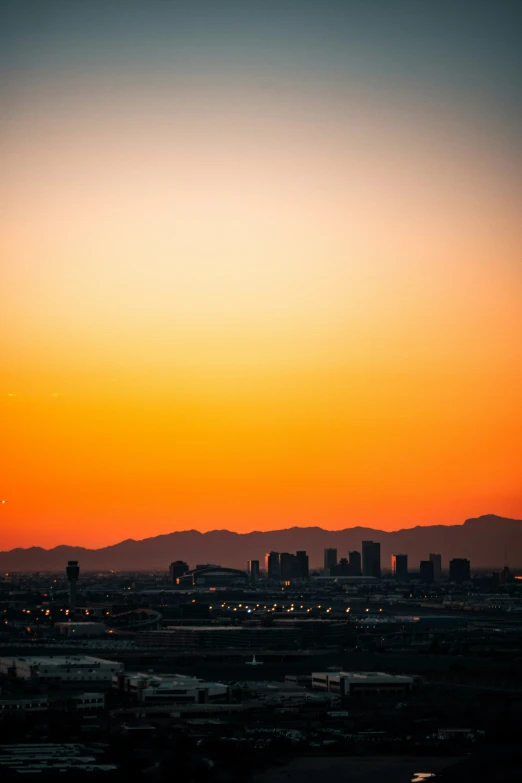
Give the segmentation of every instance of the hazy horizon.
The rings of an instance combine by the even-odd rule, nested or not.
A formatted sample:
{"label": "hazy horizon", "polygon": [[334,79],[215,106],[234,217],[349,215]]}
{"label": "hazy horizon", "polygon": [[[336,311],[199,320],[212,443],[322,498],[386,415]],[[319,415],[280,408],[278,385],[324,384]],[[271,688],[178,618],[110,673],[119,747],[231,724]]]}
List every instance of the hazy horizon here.
{"label": "hazy horizon", "polygon": [[0,5],[2,203],[0,313],[2,455],[0,548],[68,543],[96,547],[185,528],[274,529],[300,524],[342,529],[349,523],[390,530],[430,524],[459,524],[492,508],[501,516],[522,519],[522,242],[519,222],[522,191],[522,5],[511,0],[441,0],[428,4],[405,0],[239,1],[73,3],[62,0],[7,0]]}
{"label": "hazy horizon", "polygon": [[[229,528],[218,528],[210,527],[205,530],[199,530],[195,528],[181,528],[143,536],[139,538],[129,537],[113,541],[98,547],[88,546],[80,542],[74,543],[65,540],[51,546],[46,546],[36,543],[21,548],[29,548],[36,547],[48,550],[59,546],[82,547],[88,549],[98,549],[116,545],[125,541],[134,541],[138,542],[176,533],[199,533],[203,535],[210,533],[233,533],[239,535],[246,535],[258,533],[283,532],[297,529],[304,530],[318,529],[327,532],[335,533],[359,528],[378,532],[391,533],[427,527],[461,527],[467,522],[476,518],[469,518],[460,522],[452,523],[445,523],[441,522],[428,525],[417,524],[394,529],[389,529],[369,526],[358,523],[336,528],[329,528],[323,525],[305,525],[294,524],[279,528],[255,529],[243,531]],[[477,518],[498,518],[516,522],[520,520],[506,518],[499,515],[490,513],[481,515]],[[12,547],[11,549],[20,547]]]}

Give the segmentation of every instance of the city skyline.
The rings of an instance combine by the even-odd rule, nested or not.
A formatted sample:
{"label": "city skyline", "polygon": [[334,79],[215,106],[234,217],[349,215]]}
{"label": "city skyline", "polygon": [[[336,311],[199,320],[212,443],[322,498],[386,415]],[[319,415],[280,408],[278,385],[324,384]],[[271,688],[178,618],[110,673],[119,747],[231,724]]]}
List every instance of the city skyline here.
{"label": "city skyline", "polygon": [[194,530],[183,531],[137,540],[128,539],[111,546],[95,549],[62,545],[48,550],[36,547],[0,552],[0,569],[6,572],[54,570],[64,557],[72,560],[81,560],[88,569],[123,571],[132,570],[163,569],[168,555],[178,565],[212,563],[243,570],[247,561],[249,574],[253,565],[278,579],[283,569],[280,557],[286,556],[285,574],[295,569],[307,571],[301,557],[309,557],[310,566],[341,576],[360,575],[378,579],[383,571],[394,571],[393,558],[407,556],[406,570],[423,562],[436,581],[450,559],[469,558],[478,569],[499,569],[505,566],[522,570],[522,520],[513,520],[492,516],[483,517],[467,520],[463,525],[423,527],[392,532],[358,527],[336,530],[296,527],[280,530],[240,533],[224,530],[215,530],[204,533]]}
{"label": "city skyline", "polygon": [[2,451],[0,549],[66,544],[101,547],[185,529],[249,531],[320,525],[336,530],[354,525],[391,530],[454,523],[489,513],[521,520],[522,248],[519,226],[522,175],[521,4],[508,0],[445,0],[423,4],[402,0],[295,2],[169,2],[83,3],[7,0],[0,4],[0,49],[2,133],[0,334]]}

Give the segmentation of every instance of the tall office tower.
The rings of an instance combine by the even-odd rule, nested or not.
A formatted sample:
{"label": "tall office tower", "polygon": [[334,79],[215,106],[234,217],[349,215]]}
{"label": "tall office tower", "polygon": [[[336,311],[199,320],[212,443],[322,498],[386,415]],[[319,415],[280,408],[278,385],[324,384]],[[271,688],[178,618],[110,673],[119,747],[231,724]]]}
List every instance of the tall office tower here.
{"label": "tall office tower", "polygon": [[362,572],[363,576],[369,576],[377,578],[381,578],[380,547],[380,543],[371,541],[362,541]]}
{"label": "tall office tower", "polygon": [[304,580],[308,580],[309,576],[309,559],[306,551],[302,550],[296,552],[296,557],[298,576],[297,578]]}
{"label": "tall office tower", "polygon": [[267,579],[280,579],[280,557],[278,552],[273,551],[265,554],[265,570]]}
{"label": "tall office tower", "polygon": [[337,548],[326,548],[324,551],[324,569],[326,574],[328,575],[332,573],[337,565]]}
{"label": "tall office tower", "polygon": [[441,581],[442,561],[441,555],[439,554],[429,553],[429,561],[433,562],[434,574],[434,581],[437,583]]}
{"label": "tall office tower", "polygon": [[295,556],[289,553],[280,553],[279,559],[280,567],[280,577],[281,581],[287,582],[291,581],[294,573],[293,562]]}
{"label": "tall office tower", "polygon": [[189,570],[189,566],[185,561],[178,560],[171,563],[169,567],[169,582],[174,585],[177,584],[177,580],[182,576]]}
{"label": "tall office tower", "polygon": [[73,614],[76,608],[76,586],[80,571],[77,560],[69,560],[66,570],[67,578],[69,582],[69,605],[70,613]]}
{"label": "tall office tower", "polygon": [[258,581],[260,568],[259,560],[247,560],[247,572],[251,583],[254,583]]}
{"label": "tall office tower", "polygon": [[393,554],[391,559],[392,575],[399,581],[404,582],[408,580],[408,554]]}
{"label": "tall office tower", "polygon": [[373,576],[379,579],[381,578],[381,546],[379,542],[374,542],[373,547],[374,552],[373,565]]}
{"label": "tall office tower", "polygon": [[361,552],[353,550],[355,551],[349,551],[348,555],[350,570],[350,575],[355,576],[361,576]]}
{"label": "tall office tower", "polygon": [[450,582],[461,583],[471,580],[470,560],[463,558],[455,558],[450,561],[449,566],[449,574]]}
{"label": "tall office tower", "polygon": [[435,581],[434,576],[434,562],[431,560],[420,561],[420,580],[425,583],[432,583]]}

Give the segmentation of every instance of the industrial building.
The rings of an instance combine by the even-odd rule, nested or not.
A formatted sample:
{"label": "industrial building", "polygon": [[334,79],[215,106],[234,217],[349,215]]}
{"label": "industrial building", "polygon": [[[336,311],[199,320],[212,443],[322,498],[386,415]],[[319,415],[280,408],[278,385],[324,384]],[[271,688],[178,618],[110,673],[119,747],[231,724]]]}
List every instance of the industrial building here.
{"label": "industrial building", "polygon": [[217,701],[226,701],[229,693],[228,686],[220,683],[206,682],[197,678],[176,674],[150,674],[135,672],[115,674],[112,679],[112,688],[122,693],[128,694],[141,704],[184,703],[205,703]]}
{"label": "industrial building", "polygon": [[237,625],[231,626],[210,625],[202,626],[170,626],[164,629],[152,631],[143,631],[137,635],[137,642],[143,646],[156,646],[180,648],[189,650],[234,648],[239,649],[270,650],[282,649],[287,650],[333,647],[343,647],[355,644],[355,628],[353,624],[345,621],[313,620],[303,620],[296,618],[277,618],[271,626],[248,625],[242,626]]}
{"label": "industrial building", "polygon": [[71,711],[90,712],[104,709],[105,703],[105,697],[103,693],[76,693],[68,695],[65,699],[61,693],[58,698],[45,694],[41,694],[19,698],[8,698],[0,699],[0,714],[30,713],[50,711]]}
{"label": "industrial building", "polygon": [[122,663],[89,656],[74,655],[68,656],[57,655],[53,656],[0,657],[0,674],[10,675],[20,679],[45,682],[59,681],[64,682],[79,682],[94,681],[100,683],[111,683],[113,674],[123,670]]}
{"label": "industrial building", "polygon": [[108,631],[107,627],[104,623],[88,622],[57,622],[54,626],[59,635],[68,638],[90,638],[103,636]]}
{"label": "industrial building", "polygon": [[296,649],[296,631],[292,628],[254,627],[244,626],[215,626],[173,626],[165,629],[153,631],[145,631],[137,635],[137,643],[146,646],[157,646],[191,650],[235,648],[244,649]]}
{"label": "industrial building", "polygon": [[414,681],[412,677],[388,674],[381,672],[316,672],[312,674],[312,689],[323,690],[337,694],[341,696],[381,694],[406,695],[412,688]]}
{"label": "industrial building", "polygon": [[76,743],[19,743],[0,745],[0,768],[19,774],[39,774],[40,776],[48,774],[58,776],[66,770],[72,773],[97,772],[101,773],[112,772],[118,768],[116,764],[99,763],[98,758],[103,752],[99,745],[87,745]]}

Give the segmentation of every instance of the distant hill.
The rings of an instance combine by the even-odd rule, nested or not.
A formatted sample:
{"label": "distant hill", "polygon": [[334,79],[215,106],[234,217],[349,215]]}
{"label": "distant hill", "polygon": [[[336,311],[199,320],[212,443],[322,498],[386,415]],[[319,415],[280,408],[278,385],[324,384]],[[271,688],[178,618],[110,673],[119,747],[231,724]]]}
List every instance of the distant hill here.
{"label": "distant hill", "polygon": [[504,565],[506,551],[510,567],[522,566],[522,520],[514,520],[492,515],[467,520],[463,525],[418,527],[390,532],[361,527],[332,531],[316,527],[294,527],[288,529],[240,534],[226,530],[218,530],[202,533],[195,530],[182,531],[139,540],[128,539],[115,545],[97,549],[91,549],[62,545],[48,550],[37,547],[0,552],[0,568],[4,571],[32,571],[63,570],[68,559],[79,559],[82,570],[100,569],[135,570],[166,569],[171,561],[181,559],[193,566],[199,563],[215,563],[245,569],[247,559],[263,560],[265,552],[270,550],[294,552],[298,549],[305,549],[309,554],[311,566],[322,566],[324,547],[337,547],[339,557],[346,556],[349,550],[360,550],[362,539],[372,539],[381,543],[381,559],[383,567],[388,567],[392,553],[408,553],[410,568],[417,568],[420,559],[427,559],[430,552],[442,554],[444,568],[452,557],[468,557],[473,567],[500,567]]}

